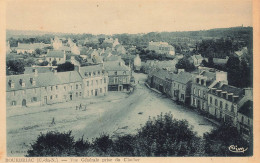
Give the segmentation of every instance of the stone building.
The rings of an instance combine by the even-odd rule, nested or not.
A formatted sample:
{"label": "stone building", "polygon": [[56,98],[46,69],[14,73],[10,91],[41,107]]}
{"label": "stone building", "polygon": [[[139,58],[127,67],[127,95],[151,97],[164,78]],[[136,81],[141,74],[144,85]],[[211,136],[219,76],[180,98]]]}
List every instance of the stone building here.
{"label": "stone building", "polygon": [[209,112],[208,107],[208,96],[209,86],[213,84],[215,82],[221,81],[226,83],[227,84],[228,83],[227,78],[227,73],[225,72],[219,71],[212,69],[203,69],[199,71],[199,74],[194,77],[192,81],[191,90],[191,106],[200,109],[200,110],[205,112]]}
{"label": "stone building", "polygon": [[55,50],[51,50],[53,51],[48,51],[45,59],[47,61],[50,63],[53,63],[51,62],[56,61],[58,65],[59,64],[62,64],[66,62],[66,55],[65,51]]}
{"label": "stone building", "polygon": [[237,116],[239,108],[242,106],[247,96],[245,96],[245,90],[232,86],[228,85],[223,82],[218,82],[213,84],[209,87],[210,89],[209,93],[208,91],[208,96],[209,114],[210,114],[221,121],[230,123],[235,126],[237,125]]}
{"label": "stone building", "polygon": [[108,87],[108,91],[128,91],[130,88],[131,83],[130,82],[131,75],[131,71],[129,67],[127,67],[124,63],[116,61],[109,61],[103,63],[105,71],[107,71],[109,79]]}
{"label": "stone building", "polygon": [[79,72],[83,80],[83,89],[84,95],[83,93],[84,98],[92,96],[96,96],[103,95],[107,94],[108,88],[108,81],[109,81],[107,72],[104,69],[101,65],[95,65],[93,66],[79,67]]}
{"label": "stone building", "polygon": [[136,71],[140,71],[142,65],[141,64],[141,59],[138,53],[137,55],[134,59],[134,70]]}
{"label": "stone building", "polygon": [[166,42],[155,42],[151,41],[150,43],[149,41],[148,50],[152,51],[152,50],[156,52],[157,53],[162,54],[175,55],[175,48],[171,45],[170,45]]}
{"label": "stone building", "polygon": [[6,86],[6,93],[7,107],[35,106],[64,102],[75,99],[82,98],[83,94],[82,89],[82,80],[80,74],[76,71],[61,72],[57,73],[56,71],[52,72],[43,73],[39,73],[36,71],[31,74],[27,74],[15,75],[7,76],[6,81],[7,79]]}

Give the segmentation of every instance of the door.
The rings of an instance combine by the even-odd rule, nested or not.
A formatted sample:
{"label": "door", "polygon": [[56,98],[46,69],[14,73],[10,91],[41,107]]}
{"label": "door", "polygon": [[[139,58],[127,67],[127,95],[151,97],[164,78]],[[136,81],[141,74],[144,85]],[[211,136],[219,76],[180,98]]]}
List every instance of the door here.
{"label": "door", "polygon": [[201,108],[200,105],[200,100],[198,100],[198,103],[197,108],[200,109]]}
{"label": "door", "polygon": [[22,101],[22,106],[26,106],[26,100],[24,98]]}
{"label": "door", "polygon": [[123,86],[121,84],[119,87],[119,91],[122,91],[123,90]]}
{"label": "door", "polygon": [[70,94],[70,100],[72,100],[72,94]]}
{"label": "door", "polygon": [[47,104],[47,96],[44,96],[44,104]]}
{"label": "door", "polygon": [[96,90],[95,88],[95,96],[97,96],[98,92],[97,88]]}

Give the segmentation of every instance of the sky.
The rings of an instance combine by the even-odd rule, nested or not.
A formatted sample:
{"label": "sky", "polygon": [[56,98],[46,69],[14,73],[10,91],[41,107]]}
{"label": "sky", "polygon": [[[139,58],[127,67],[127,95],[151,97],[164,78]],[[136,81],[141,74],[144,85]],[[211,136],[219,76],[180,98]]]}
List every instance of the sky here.
{"label": "sky", "polygon": [[6,4],[6,28],[17,30],[36,30],[52,32],[73,33],[113,34],[118,33],[142,33],[168,31],[184,31],[203,30],[215,28],[221,28],[239,26],[252,26],[252,0],[163,0],[116,0],[87,0],[83,1],[71,0],[33,0],[9,0]]}

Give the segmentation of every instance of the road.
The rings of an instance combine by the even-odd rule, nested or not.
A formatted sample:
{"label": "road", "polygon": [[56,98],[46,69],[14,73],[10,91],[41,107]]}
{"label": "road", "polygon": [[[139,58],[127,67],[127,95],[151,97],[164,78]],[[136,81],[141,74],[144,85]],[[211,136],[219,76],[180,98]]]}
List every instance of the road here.
{"label": "road", "polygon": [[[97,97],[64,103],[41,107],[20,108],[14,109],[7,109],[7,150],[8,156],[23,156],[30,146],[40,133],[45,133],[48,131],[57,131],[62,132],[72,130],[72,134],[76,139],[81,138],[84,134],[84,138],[90,140],[95,137],[99,136],[100,133],[106,133],[112,136],[120,134],[131,134],[136,133],[136,130],[147,121],[149,117],[155,117],[162,113],[172,113],[174,118],[179,119],[185,119],[192,125],[199,136],[203,136],[203,133],[208,132],[215,127],[203,117],[196,112],[176,103],[170,99],[147,88],[144,84],[146,78],[146,74],[134,74],[136,81],[136,90],[130,95],[120,92],[109,92],[108,96]],[[87,106],[87,110],[83,111],[75,110],[75,106],[80,103]],[[55,125],[51,125],[52,118],[55,118]]]}

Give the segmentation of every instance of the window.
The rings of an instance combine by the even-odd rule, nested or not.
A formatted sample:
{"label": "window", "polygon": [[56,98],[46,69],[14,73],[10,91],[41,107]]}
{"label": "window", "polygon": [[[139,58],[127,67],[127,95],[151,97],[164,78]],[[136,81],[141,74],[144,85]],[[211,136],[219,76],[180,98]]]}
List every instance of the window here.
{"label": "window", "polygon": [[78,84],[76,84],[76,89],[78,89]]}
{"label": "window", "polygon": [[198,96],[201,96],[201,93],[199,88],[198,92]]}
{"label": "window", "polygon": [[64,86],[64,90],[66,91],[66,86]]}
{"label": "window", "polygon": [[51,85],[51,90],[52,92],[53,88]]}
{"label": "window", "polygon": [[78,97],[78,92],[76,92],[76,97]]}
{"label": "window", "polygon": [[91,84],[93,87],[93,80],[91,80]]}
{"label": "window", "polygon": [[16,101],[12,101],[11,104],[12,106],[16,106]]}
{"label": "window", "polygon": [[184,85],[182,85],[182,89],[184,90]]}
{"label": "window", "polygon": [[94,77],[96,74],[96,72],[93,72]]}
{"label": "window", "polygon": [[106,83],[106,78],[104,78],[104,83]]}
{"label": "window", "polygon": [[37,102],[37,97],[33,97],[31,100],[31,102]]}
{"label": "window", "polygon": [[50,100],[52,100],[52,94],[50,97]]}
{"label": "window", "polygon": [[96,84],[98,85],[98,80],[96,80]]}
{"label": "window", "polygon": [[91,90],[91,94],[93,97],[93,90]]}
{"label": "window", "polygon": [[83,94],[80,92],[79,95],[80,96]]}
{"label": "window", "polygon": [[244,117],[242,115],[241,120],[241,122],[244,123]]}
{"label": "window", "polygon": [[102,88],[100,88],[100,93],[102,93]]}
{"label": "window", "polygon": [[87,81],[87,86],[89,86],[89,81]]}
{"label": "window", "polygon": [[204,85],[204,80],[201,80],[201,85]]}
{"label": "window", "polygon": [[86,77],[88,75],[86,71],[84,74]]}
{"label": "window", "polygon": [[231,112],[234,112],[234,107],[235,106],[231,105]]}
{"label": "window", "polygon": [[224,102],[220,101],[220,106],[221,110],[223,107],[223,103]]}
{"label": "window", "polygon": [[184,94],[181,94],[181,99],[184,99]]}
{"label": "window", "polygon": [[117,75],[117,71],[116,72],[115,70],[114,75]]}
{"label": "window", "polygon": [[[193,89],[193,93],[195,96],[196,92],[196,88]],[[175,83],[174,82],[174,84],[175,84]]]}
{"label": "window", "polygon": [[102,84],[102,79],[100,79],[100,84]]}
{"label": "window", "polygon": [[218,101],[219,100],[215,99],[215,106],[218,106]]}
{"label": "window", "polygon": [[91,76],[91,72],[89,72],[89,76]]}
{"label": "window", "polygon": [[225,107],[226,110],[228,110],[228,104],[226,104]]}
{"label": "window", "polygon": [[203,91],[203,97],[206,98],[206,91]]}
{"label": "window", "polygon": [[98,71],[98,75],[100,75],[100,71]]}
{"label": "window", "polygon": [[197,78],[196,81],[196,83],[199,83],[199,78]]}

